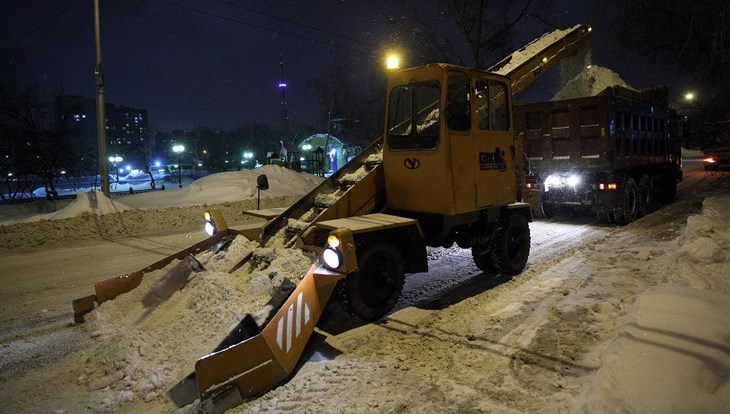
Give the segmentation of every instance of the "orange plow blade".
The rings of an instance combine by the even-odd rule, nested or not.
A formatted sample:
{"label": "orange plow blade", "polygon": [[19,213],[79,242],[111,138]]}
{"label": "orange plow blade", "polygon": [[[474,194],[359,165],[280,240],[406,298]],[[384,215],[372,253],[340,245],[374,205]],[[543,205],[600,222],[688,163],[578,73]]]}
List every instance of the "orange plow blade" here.
{"label": "orange plow blade", "polygon": [[214,397],[236,388],[241,399],[256,397],[273,388],[293,372],[337,283],[345,275],[330,271],[319,265],[319,260],[315,262],[293,292],[265,327],[259,332],[249,314],[228,336],[214,352],[199,359],[196,364],[194,373],[169,391],[170,398],[179,406],[190,404],[198,397],[202,399]]}

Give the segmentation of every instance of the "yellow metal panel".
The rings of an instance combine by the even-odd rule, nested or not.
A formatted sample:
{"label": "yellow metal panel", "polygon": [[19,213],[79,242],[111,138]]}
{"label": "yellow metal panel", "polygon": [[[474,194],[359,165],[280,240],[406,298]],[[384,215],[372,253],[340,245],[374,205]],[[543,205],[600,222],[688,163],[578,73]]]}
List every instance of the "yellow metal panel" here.
{"label": "yellow metal panel", "polygon": [[268,220],[276,217],[286,210],[286,208],[268,208],[270,209],[254,210],[248,210],[243,213],[251,216],[260,217]]}
{"label": "yellow metal panel", "polygon": [[318,222],[317,226],[325,229],[332,230],[340,228],[348,228],[355,234],[363,232],[393,228],[416,224],[418,223],[416,220],[382,213],[378,213],[359,216]]}

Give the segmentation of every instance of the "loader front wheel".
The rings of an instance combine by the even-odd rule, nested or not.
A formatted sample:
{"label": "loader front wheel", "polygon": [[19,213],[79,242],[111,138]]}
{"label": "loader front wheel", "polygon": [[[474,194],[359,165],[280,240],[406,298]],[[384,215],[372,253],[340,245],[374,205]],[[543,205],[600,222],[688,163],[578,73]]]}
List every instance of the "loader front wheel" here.
{"label": "loader front wheel", "polygon": [[388,243],[375,243],[364,248],[363,252],[358,254],[358,264],[359,270],[350,274],[338,286],[341,302],[344,308],[353,315],[366,321],[375,321],[386,315],[396,303],[403,287],[405,275],[403,258],[396,247]]}

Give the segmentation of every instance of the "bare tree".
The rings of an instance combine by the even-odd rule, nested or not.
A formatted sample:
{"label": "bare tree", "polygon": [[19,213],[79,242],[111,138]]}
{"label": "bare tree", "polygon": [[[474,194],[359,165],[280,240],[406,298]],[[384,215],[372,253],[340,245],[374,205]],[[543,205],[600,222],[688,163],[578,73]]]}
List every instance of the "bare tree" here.
{"label": "bare tree", "polygon": [[647,57],[653,70],[658,73],[670,72],[685,78],[701,87],[705,96],[700,97],[702,104],[693,108],[701,110],[698,116],[717,119],[726,119],[730,113],[730,0],[710,0],[698,2],[679,2],[668,0],[623,0],[607,10],[606,23],[617,30],[621,53],[634,57]]}
{"label": "bare tree", "polygon": [[537,21],[544,26],[552,26],[548,20],[552,6],[551,0],[522,0],[518,1],[502,0],[444,0],[414,1],[403,2],[404,16],[398,22],[400,32],[396,41],[408,44],[411,52],[415,54],[415,64],[420,64],[439,61],[470,67],[484,69],[513,51],[515,47],[520,46],[520,31],[528,24],[533,24]]}

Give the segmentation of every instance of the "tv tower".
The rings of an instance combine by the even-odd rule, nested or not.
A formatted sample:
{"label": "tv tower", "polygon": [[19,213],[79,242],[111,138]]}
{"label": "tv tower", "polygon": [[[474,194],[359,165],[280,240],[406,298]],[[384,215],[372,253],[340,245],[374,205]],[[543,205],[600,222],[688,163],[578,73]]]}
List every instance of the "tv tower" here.
{"label": "tv tower", "polygon": [[289,119],[287,106],[286,95],[286,90],[287,84],[284,78],[284,66],[283,55],[280,55],[280,80],[278,86],[281,92],[280,102],[281,110],[281,127],[286,130],[289,126]]}

